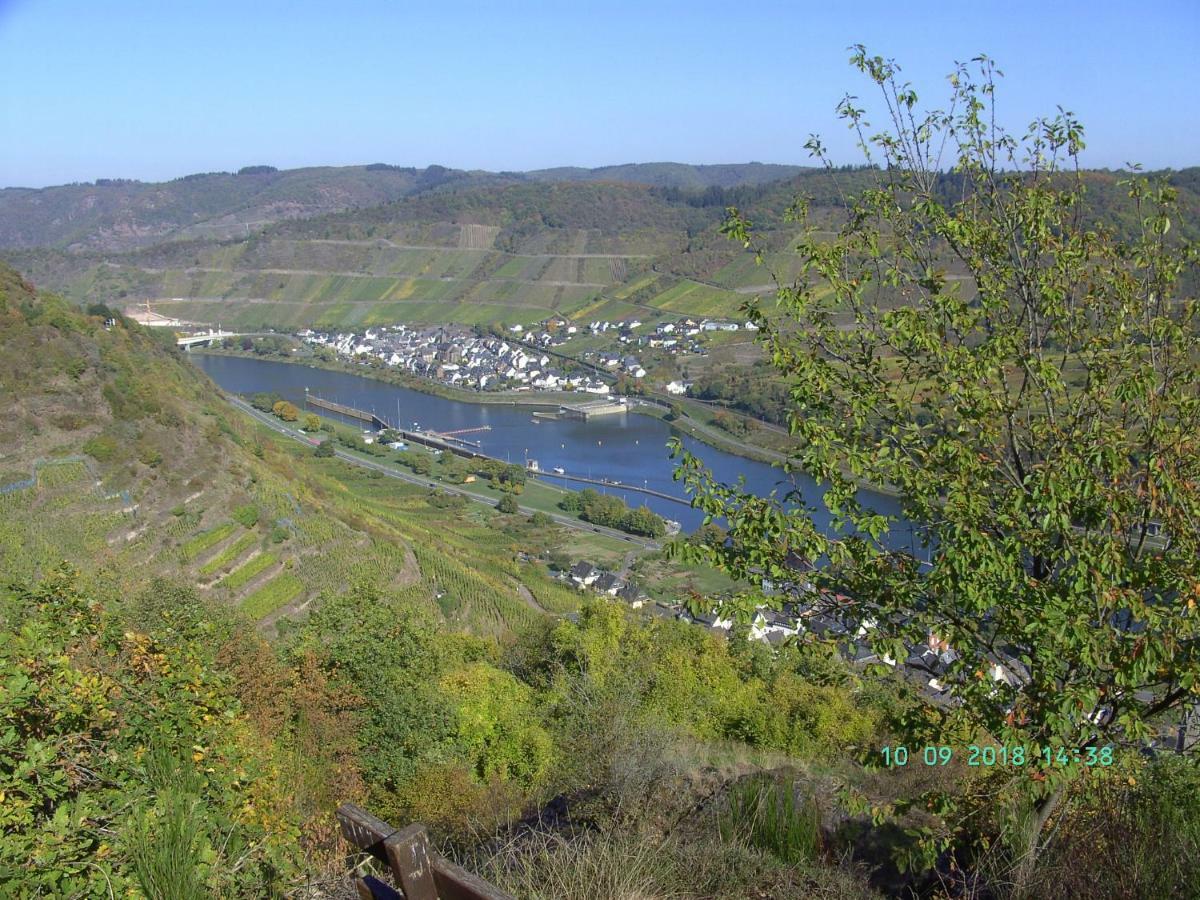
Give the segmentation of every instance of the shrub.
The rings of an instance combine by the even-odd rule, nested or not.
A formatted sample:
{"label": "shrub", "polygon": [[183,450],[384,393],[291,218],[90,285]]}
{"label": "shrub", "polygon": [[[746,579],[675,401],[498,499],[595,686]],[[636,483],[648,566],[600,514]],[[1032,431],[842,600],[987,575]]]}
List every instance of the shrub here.
{"label": "shrub", "polygon": [[138,458],[141,463],[149,467],[156,467],[161,464],[163,460],[163,456],[161,452],[158,448],[151,446],[142,446],[138,452]]}
{"label": "shrub", "polygon": [[516,500],[512,494],[505,494],[499,501],[496,508],[500,512],[504,514],[515,514],[519,512],[519,507]]}
{"label": "shrub", "polygon": [[82,448],[84,452],[100,462],[109,462],[116,456],[118,448],[116,441],[109,435],[96,435],[85,442]]}
{"label": "shrub", "polygon": [[257,506],[253,504],[247,504],[236,509],[233,514],[233,518],[247,529],[252,528],[257,524],[259,517],[259,510]]}

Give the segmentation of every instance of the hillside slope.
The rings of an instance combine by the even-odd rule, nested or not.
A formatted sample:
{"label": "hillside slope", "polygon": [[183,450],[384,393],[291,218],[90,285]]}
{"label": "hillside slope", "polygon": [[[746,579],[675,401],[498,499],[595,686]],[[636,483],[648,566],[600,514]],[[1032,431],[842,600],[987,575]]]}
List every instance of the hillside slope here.
{"label": "hillside slope", "polygon": [[0,189],[0,248],[19,249],[36,247],[119,252],[170,240],[242,238],[274,222],[363,207],[372,207],[424,192],[523,182],[616,182],[690,190],[760,184],[790,177],[801,171],[799,167],[757,164],[698,166],[675,163],[633,164],[592,169],[566,168],[523,173],[497,173],[457,170],[435,165],[420,169],[378,163],[364,166],[314,167],[278,171],[269,166],[251,166],[237,172],[196,173],[158,184],[124,179],[99,179],[94,183],[72,184],[36,189],[13,187]]}
{"label": "hillside slope", "polygon": [[360,583],[393,593],[451,627],[499,636],[537,620],[540,611],[528,596],[557,598],[543,569],[516,562],[512,536],[496,532],[483,512],[430,501],[426,490],[372,477],[334,461],[313,459],[311,449],[277,437],[231,407],[207,377],[184,360],[171,343],[94,305],[84,313],[53,297],[39,296],[11,270],[0,267],[0,468],[0,566],[11,579],[36,579],[64,561],[83,568],[111,596],[130,596],[159,575],[186,583],[227,609],[241,613],[270,633],[304,617],[326,597]]}
{"label": "hillside slope", "polygon": [[55,247],[74,250],[122,251],[166,240],[243,236],[275,221],[315,215],[360,206],[371,206],[451,183],[469,184],[496,180],[491,176],[432,166],[422,170],[377,164],[368,166],[322,167],[277,171],[269,167],[251,167],[238,173],[200,173],[161,183],[103,179],[91,184],[72,184],[41,189],[7,188],[0,190],[0,248]]}
{"label": "hillside slope", "polygon": [[[75,252],[43,249],[7,252],[6,257],[29,277],[80,302],[97,299],[126,308],[146,300],[156,301],[161,311],[192,321],[230,325],[245,329],[356,328],[396,322],[529,324],[557,314],[581,320],[694,316],[735,317],[747,298],[772,295],[777,283],[791,283],[803,263],[792,251],[797,233],[786,212],[797,195],[810,199],[810,223],[833,230],[842,225],[844,198],[867,188],[876,173],[860,169],[834,172],[805,170],[784,181],[697,190],[581,180],[555,183],[518,179],[486,184],[464,177],[392,202],[277,223],[247,238],[166,242],[127,253]],[[1128,173],[1084,172],[1095,219],[1128,234],[1141,227],[1123,182]],[[1179,193],[1181,216],[1177,233],[1194,236],[1200,222],[1200,199],[1194,170],[1163,174]],[[731,204],[749,214],[764,249],[763,264],[720,232],[720,223]],[[953,175],[945,175],[941,186],[948,200],[963,188]],[[654,164],[625,174],[653,177]]]}
{"label": "hillside slope", "polygon": [[712,187],[724,188],[760,185],[793,177],[806,169],[801,166],[757,163],[694,165],[670,162],[634,163],[593,168],[562,167],[534,170],[523,174],[530,179],[538,181],[610,181],[689,190],[702,190]]}

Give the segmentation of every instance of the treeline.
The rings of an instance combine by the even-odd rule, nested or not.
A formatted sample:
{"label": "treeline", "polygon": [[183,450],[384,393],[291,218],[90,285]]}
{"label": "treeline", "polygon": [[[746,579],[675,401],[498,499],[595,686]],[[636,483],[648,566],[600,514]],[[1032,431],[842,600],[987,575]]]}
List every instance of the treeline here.
{"label": "treeline", "polygon": [[599,492],[590,487],[578,492],[569,492],[558,504],[559,509],[578,514],[579,518],[590,523],[652,538],[662,537],[666,532],[665,520],[645,505],[632,509],[620,498]]}
{"label": "treeline", "polygon": [[526,480],[526,471],[522,466],[491,459],[466,457],[447,452],[436,458],[427,452],[418,450],[405,450],[397,454],[396,460],[417,474],[425,476],[436,475],[446,482],[457,484],[463,484],[469,476],[481,477],[507,493],[522,494]]}
{"label": "treeline", "polygon": [[295,405],[281,397],[278,393],[270,392],[259,392],[252,395],[249,401],[252,407],[266,413],[270,413],[288,422],[296,422],[299,417],[299,410]]}
{"label": "treeline", "polygon": [[[754,417],[779,425],[784,425],[789,407],[789,400],[787,387],[768,364],[760,362],[749,368],[726,368],[705,373],[693,382],[689,394],[697,399],[719,402]],[[732,417],[726,416],[725,421],[729,423],[728,431],[737,428]],[[719,425],[727,427],[718,420]]]}

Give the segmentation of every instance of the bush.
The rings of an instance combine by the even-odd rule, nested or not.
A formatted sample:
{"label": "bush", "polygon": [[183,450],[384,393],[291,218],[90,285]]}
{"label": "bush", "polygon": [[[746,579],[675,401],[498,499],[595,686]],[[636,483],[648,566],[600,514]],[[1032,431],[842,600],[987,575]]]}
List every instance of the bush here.
{"label": "bush", "polygon": [[[1083,786],[1068,803],[1055,828],[1056,838],[1039,861],[1034,893],[1049,900],[1072,897],[1200,897],[1200,770],[1194,761],[1164,755],[1149,765],[1138,763],[1123,770],[1106,773],[1091,786]],[[1110,865],[1116,859],[1122,860],[1119,866]]]}
{"label": "bush", "polygon": [[326,439],[317,446],[314,451],[314,456],[321,458],[330,458],[335,456],[333,444],[331,439]]}
{"label": "bush", "polygon": [[109,435],[97,435],[84,443],[82,448],[84,452],[100,462],[109,462],[116,456],[118,449],[117,442]]}
{"label": "bush", "polygon": [[499,501],[497,505],[497,510],[502,513],[507,514],[515,514],[519,512],[519,506],[514,496],[510,494],[506,494]]}
{"label": "bush", "polygon": [[247,504],[236,509],[233,514],[233,518],[247,529],[252,528],[257,524],[260,515],[258,507],[253,504]]}
{"label": "bush", "polygon": [[158,448],[144,444],[138,451],[138,458],[141,463],[151,468],[156,467],[161,464],[163,460],[163,456],[161,452]]}
{"label": "bush", "polygon": [[[77,587],[75,575],[57,571],[36,587],[0,597],[0,620],[7,639],[0,647],[0,714],[7,730],[0,768],[5,837],[0,842],[0,897],[237,897],[281,895],[300,861],[297,832],[284,805],[284,785],[271,757],[253,737],[223,674],[216,670],[211,627],[202,641],[167,625],[155,636],[117,619]],[[162,612],[180,617],[178,598],[170,597]]]}

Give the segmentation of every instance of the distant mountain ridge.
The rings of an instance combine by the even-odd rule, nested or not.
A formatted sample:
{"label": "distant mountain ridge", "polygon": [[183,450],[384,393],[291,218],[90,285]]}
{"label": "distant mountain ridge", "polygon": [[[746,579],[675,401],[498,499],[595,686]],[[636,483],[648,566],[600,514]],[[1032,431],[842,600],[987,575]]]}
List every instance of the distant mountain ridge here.
{"label": "distant mountain ridge", "polygon": [[695,165],[670,162],[635,163],[594,168],[560,167],[524,172],[526,178],[539,181],[613,181],[683,189],[700,190],[711,187],[755,186],[791,178],[805,171],[809,167],[754,162],[742,164],[717,164]]}
{"label": "distant mountain ridge", "polygon": [[368,165],[277,170],[269,166],[249,166],[237,172],[198,173],[159,183],[122,179],[108,179],[36,189],[15,187],[0,189],[0,249],[47,247],[76,251],[121,252],[165,241],[242,238],[275,222],[377,206],[422,193],[529,182],[619,182],[685,190],[759,185],[795,176],[803,167],[765,164],[693,165],[674,163],[629,164],[589,169],[567,167],[522,173],[457,170],[435,165],[420,169],[377,163]]}
{"label": "distant mountain ridge", "polygon": [[[378,164],[350,169],[275,171],[195,176],[165,185],[113,184],[94,186],[122,215],[87,209],[100,225],[89,232],[82,216],[73,221],[76,243],[27,249],[0,248],[0,253],[30,280],[81,304],[103,302],[125,310],[149,302],[182,319],[253,329],[351,328],[392,322],[528,325],[556,314],[584,321],[638,318],[646,322],[679,315],[736,318],[750,297],[774,298],[776,284],[790,283],[802,273],[802,258],[793,252],[799,228],[786,214],[798,195],[808,199],[812,225],[831,232],[845,222],[844,197],[859,194],[879,177],[875,169],[803,170],[791,178],[766,183],[680,187],[624,183],[612,177],[728,179],[723,167],[687,167],[670,164],[596,169],[555,180],[543,173],[478,173],[430,167],[421,171]],[[1127,236],[1143,227],[1126,182],[1129,172],[1082,172],[1092,220]],[[1160,173],[1178,192],[1179,206],[1171,235],[1200,237],[1200,168]],[[747,213],[764,248],[763,265],[722,233],[721,224],[730,205]],[[148,221],[157,213],[164,235],[130,241],[124,249],[105,249],[116,221]],[[209,233],[191,225],[170,229],[170,220],[188,211],[186,192],[207,183],[220,190],[200,194]],[[240,198],[242,211],[224,221],[258,215],[264,224],[243,223],[234,233],[211,234],[219,206]],[[947,203],[962,193],[961,177],[947,172],[937,186]],[[365,201],[376,178],[401,197],[384,202]],[[743,172],[748,181],[777,171],[753,164]],[[121,190],[151,208],[147,213],[132,200],[120,207]],[[14,225],[11,213],[0,213],[0,229]],[[261,210],[288,216],[271,223]],[[320,204],[346,207],[317,214]]]}

